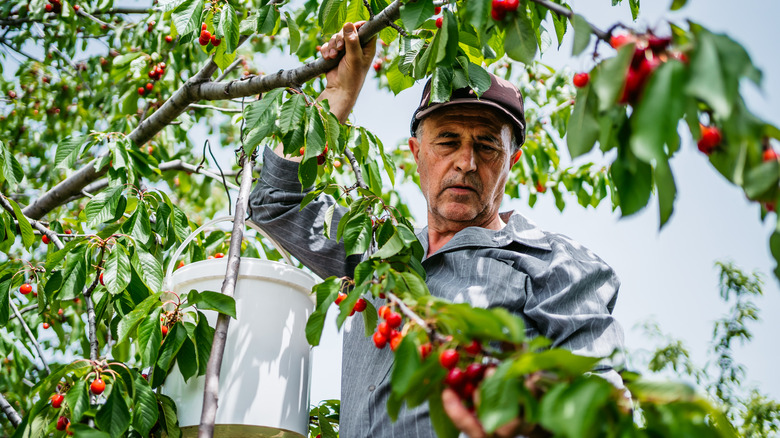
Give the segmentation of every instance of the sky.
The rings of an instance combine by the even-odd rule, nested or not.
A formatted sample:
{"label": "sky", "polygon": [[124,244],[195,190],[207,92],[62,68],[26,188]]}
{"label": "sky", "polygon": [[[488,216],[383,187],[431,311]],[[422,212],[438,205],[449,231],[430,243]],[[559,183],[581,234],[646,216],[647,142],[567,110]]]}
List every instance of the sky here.
{"label": "sky", "polygon": [[[542,197],[533,208],[528,208],[527,199],[505,200],[502,210],[514,210],[530,218],[544,229],[568,235],[589,247],[613,267],[623,281],[614,315],[625,329],[626,348],[638,359],[656,345],[636,326],[651,319],[658,322],[664,332],[685,342],[697,364],[705,365],[714,322],[729,310],[719,298],[716,260],[731,261],[747,272],[760,271],[764,280],[764,296],[756,300],[763,320],[750,326],[755,336],[748,346],[736,346],[736,360],[746,366],[746,378],[742,387],[757,387],[775,399],[780,400],[780,382],[773,361],[778,359],[777,349],[780,320],[772,317],[780,312],[780,291],[777,280],[771,274],[775,266],[767,244],[775,219],[772,215],[762,224],[758,205],[747,201],[743,193],[730,184],[711,167],[688,134],[683,136],[682,149],[671,162],[679,190],[672,219],[659,231],[657,199],[638,214],[623,219],[605,202],[596,210],[582,208],[571,198],[563,214],[555,208],[552,196]],[[687,19],[700,23],[713,31],[727,34],[746,47],[754,62],[764,73],[763,89],[747,85],[742,90],[753,112],[776,125],[780,125],[780,62],[776,55],[780,32],[774,21],[780,14],[780,4],[767,0],[745,2],[740,5],[722,0],[691,0],[680,12],[668,13],[668,1],[646,1],[642,2],[637,24],[641,27],[662,26],[666,20],[682,24]],[[370,73],[351,120],[377,133],[385,144],[396,144],[406,138],[409,118],[419,102],[422,82],[394,97],[391,93],[377,90]],[[314,356],[311,403],[339,396],[340,356],[340,339],[335,330],[335,317],[331,314],[321,346],[314,348]],[[604,30],[617,22],[632,23],[627,0],[615,8],[606,0],[570,1],[571,8]],[[572,71],[589,70],[593,62],[586,56],[571,59],[570,36],[559,52],[552,48],[542,56],[542,61],[557,68],[568,66]],[[425,203],[418,189],[405,187],[403,191],[420,226],[425,222]],[[575,165],[600,158],[595,153],[575,160]],[[633,359],[628,365],[636,370],[640,361]],[[394,108],[378,112],[377,108]]]}

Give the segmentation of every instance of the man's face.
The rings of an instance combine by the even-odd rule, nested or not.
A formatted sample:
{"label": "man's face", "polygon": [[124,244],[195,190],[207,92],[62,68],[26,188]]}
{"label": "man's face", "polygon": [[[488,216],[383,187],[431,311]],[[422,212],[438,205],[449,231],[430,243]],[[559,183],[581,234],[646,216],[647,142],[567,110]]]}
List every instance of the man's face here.
{"label": "man's face", "polygon": [[457,105],[439,110],[422,120],[422,138],[410,138],[409,145],[417,163],[422,192],[428,203],[429,225],[444,229],[458,231],[469,226],[485,226],[497,217],[510,167],[511,126],[499,112],[482,105]]}

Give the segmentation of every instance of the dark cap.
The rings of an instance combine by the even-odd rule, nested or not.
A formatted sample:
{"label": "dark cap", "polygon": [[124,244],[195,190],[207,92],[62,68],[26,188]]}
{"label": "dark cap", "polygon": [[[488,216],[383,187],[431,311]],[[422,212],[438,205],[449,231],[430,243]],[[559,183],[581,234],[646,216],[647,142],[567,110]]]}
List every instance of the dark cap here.
{"label": "dark cap", "polygon": [[438,103],[431,103],[431,80],[426,84],[420,104],[413,116],[411,123],[411,134],[413,137],[421,120],[436,110],[449,106],[460,104],[481,104],[490,106],[499,110],[509,118],[515,128],[515,137],[518,146],[524,144],[526,124],[524,114],[523,98],[521,92],[509,81],[490,74],[491,80],[491,87],[483,93],[481,97],[477,97],[476,93],[468,87],[458,89],[453,92],[449,101]]}

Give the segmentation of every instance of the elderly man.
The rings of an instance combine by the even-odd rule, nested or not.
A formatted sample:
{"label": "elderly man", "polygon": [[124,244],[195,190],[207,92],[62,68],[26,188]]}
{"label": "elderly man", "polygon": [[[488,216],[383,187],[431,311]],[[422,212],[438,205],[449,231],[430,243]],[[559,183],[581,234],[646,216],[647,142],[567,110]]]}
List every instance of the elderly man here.
{"label": "elderly man", "polygon": [[[427,254],[422,264],[427,273],[427,285],[433,295],[482,307],[503,307],[524,318],[529,336],[543,335],[553,340],[555,346],[594,356],[607,356],[622,348],[622,330],[611,315],[620,283],[611,268],[593,253],[567,237],[543,231],[521,215],[512,212],[498,213],[511,165],[517,160],[526,129],[521,94],[512,84],[493,75],[491,88],[478,99],[471,90],[456,90],[448,103],[430,104],[428,86],[412,121],[412,136],[408,143],[417,163],[422,191],[426,199],[428,225],[418,236]],[[324,213],[336,201],[323,195],[300,211],[299,205],[306,192],[298,181],[296,160],[282,158],[282,152],[265,150],[262,176],[250,199],[251,218],[277,238],[287,250],[322,277],[351,275],[361,257],[346,257],[343,243],[323,236]],[[342,374],[342,400],[340,432],[342,437],[435,437],[426,406],[402,410],[397,421],[392,423],[386,413],[392,352],[374,348],[371,339],[364,336],[362,318],[350,318],[345,329]],[[327,73],[327,86],[319,99],[328,99],[332,112],[344,122],[352,109],[374,55],[375,41],[361,48],[355,26],[349,23],[321,49],[324,58],[335,58],[342,49],[347,51],[337,68]],[[477,419],[461,404],[453,391],[443,393],[444,405],[456,425],[470,437],[485,436]],[[607,361],[596,371],[620,386],[620,378]],[[519,429],[515,423],[498,432],[500,436],[513,436]],[[344,213],[337,209],[332,220],[336,223]]]}

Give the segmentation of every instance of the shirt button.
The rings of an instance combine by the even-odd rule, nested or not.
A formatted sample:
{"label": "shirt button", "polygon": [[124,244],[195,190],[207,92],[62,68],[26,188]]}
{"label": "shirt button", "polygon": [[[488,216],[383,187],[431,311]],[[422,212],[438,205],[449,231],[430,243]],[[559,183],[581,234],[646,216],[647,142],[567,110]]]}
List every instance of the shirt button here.
{"label": "shirt button", "polygon": [[368,388],[369,391],[372,392],[376,389],[375,385],[370,385]]}

